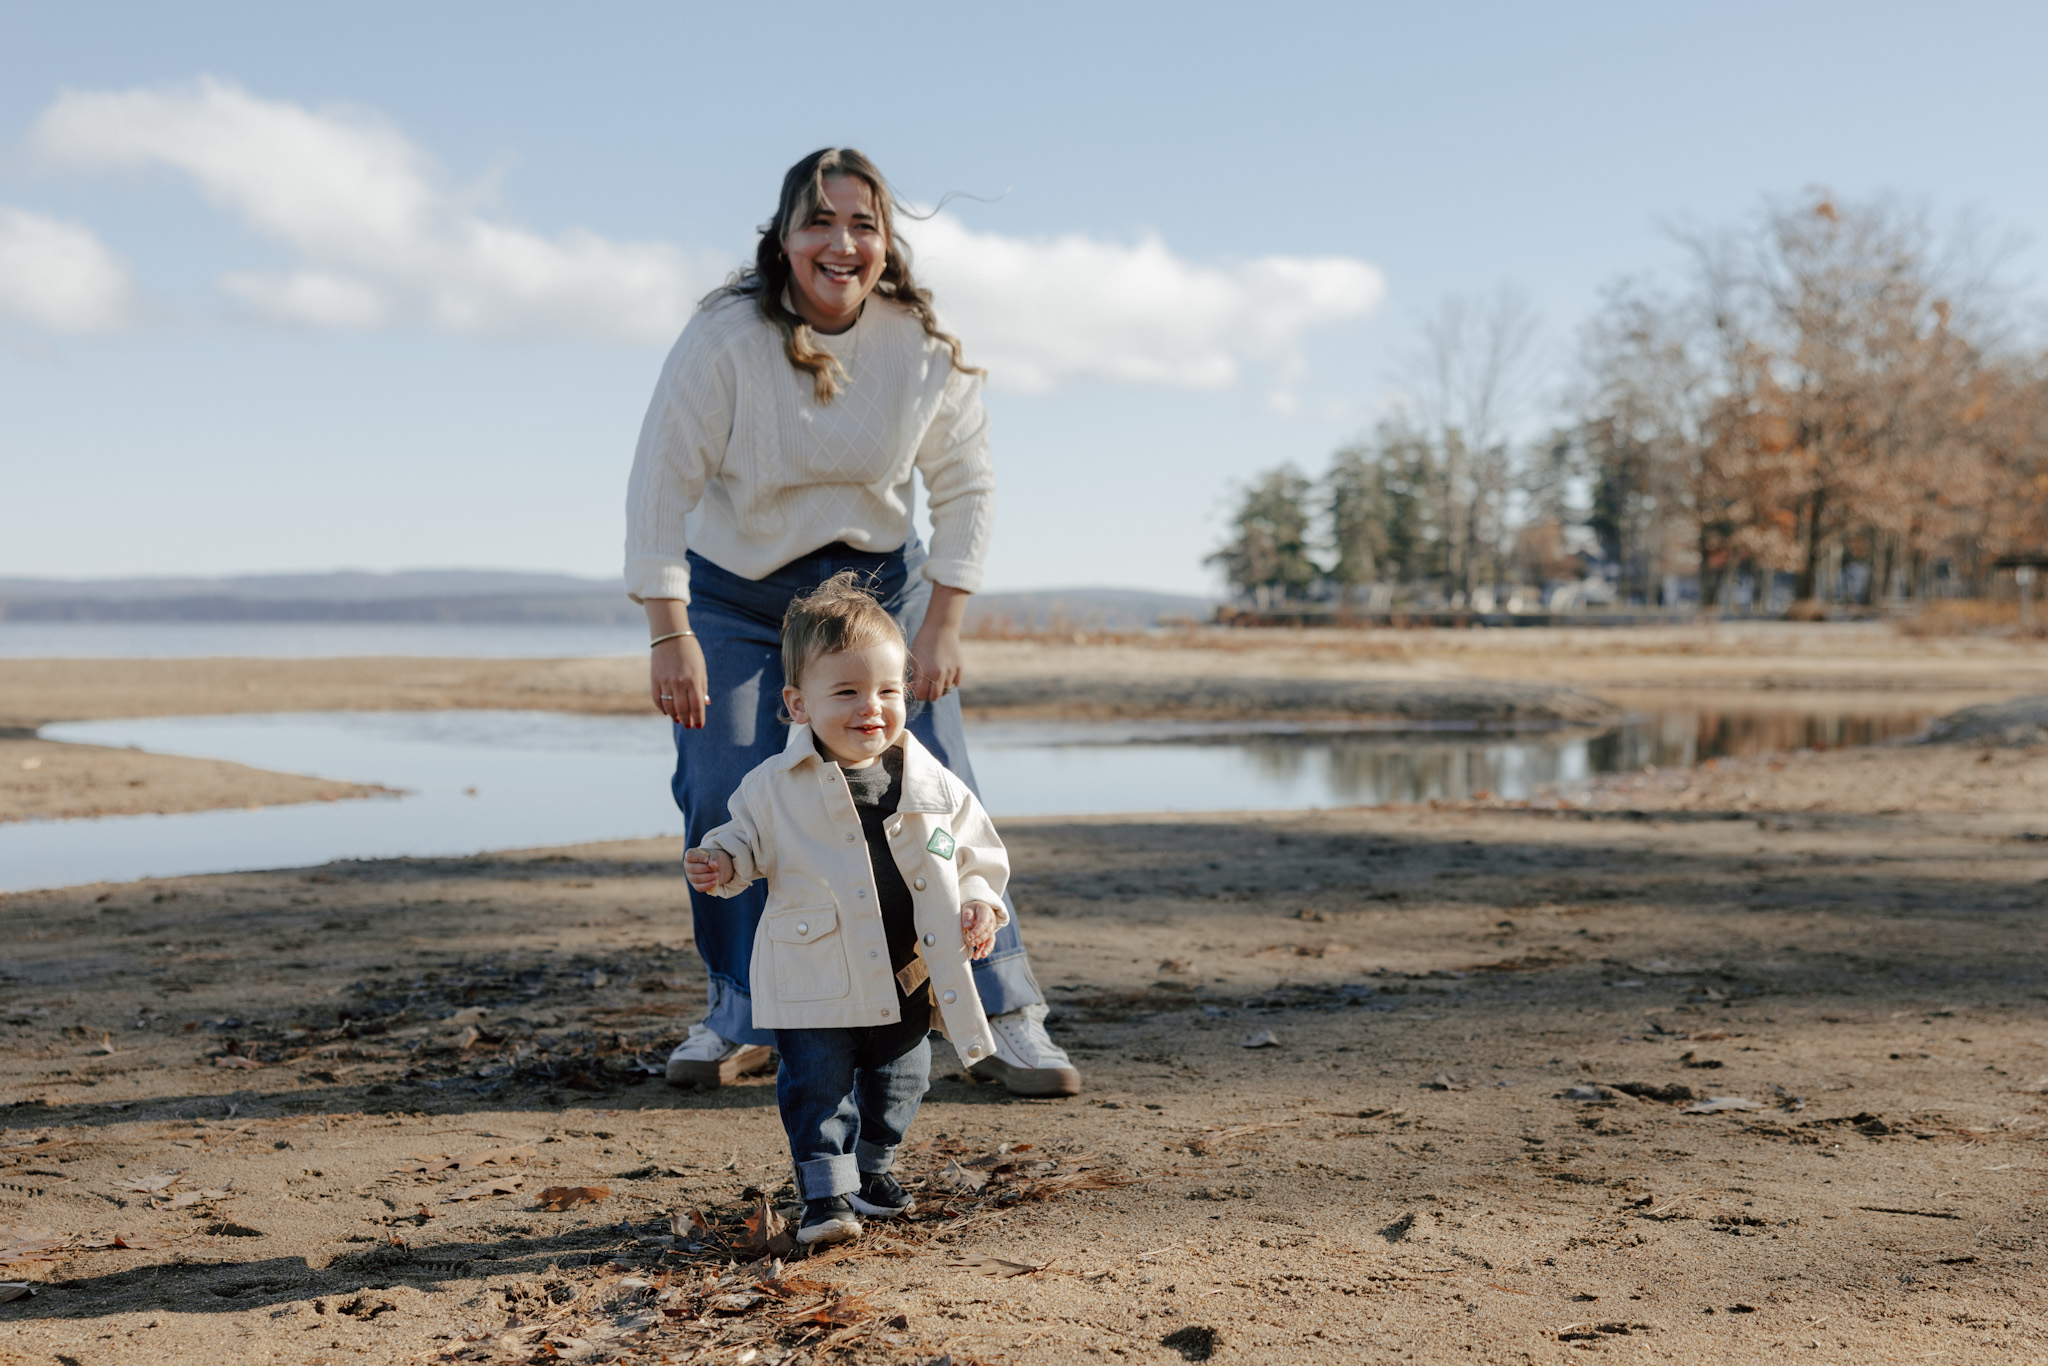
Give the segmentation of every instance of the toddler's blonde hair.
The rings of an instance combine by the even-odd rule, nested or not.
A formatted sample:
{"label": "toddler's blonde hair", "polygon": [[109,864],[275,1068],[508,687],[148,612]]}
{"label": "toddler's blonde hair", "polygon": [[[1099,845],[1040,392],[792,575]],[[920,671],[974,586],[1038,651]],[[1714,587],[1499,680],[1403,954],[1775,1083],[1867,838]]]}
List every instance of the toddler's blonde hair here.
{"label": "toddler's blonde hair", "polygon": [[786,684],[800,689],[802,674],[819,656],[863,649],[888,642],[907,648],[899,625],[873,594],[861,587],[858,572],[846,569],[810,592],[795,599],[787,610],[782,627],[782,661]]}

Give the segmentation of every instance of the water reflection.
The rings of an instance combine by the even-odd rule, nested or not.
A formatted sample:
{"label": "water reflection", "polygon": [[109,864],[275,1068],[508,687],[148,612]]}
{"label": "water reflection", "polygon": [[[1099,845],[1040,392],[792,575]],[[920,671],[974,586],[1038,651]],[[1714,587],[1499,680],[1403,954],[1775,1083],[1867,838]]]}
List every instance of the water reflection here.
{"label": "water reflection", "polygon": [[[483,851],[681,833],[666,782],[673,755],[669,730],[659,718],[494,711],[256,715],[67,723],[44,728],[49,739],[198,756],[405,790],[403,798],[168,815],[0,824],[0,890],[230,870],[305,866],[339,858],[464,855]],[[1648,713],[1611,730],[1498,733],[1293,724],[1035,723],[976,724],[970,730],[975,766],[986,804],[999,817],[1175,811],[1274,810],[1467,798],[1483,792],[1511,799],[1585,783],[1598,773],[1800,747],[1870,743],[1919,730],[1923,716],[1730,711],[1694,707]]]}
{"label": "water reflection", "polygon": [[999,814],[1255,809],[1467,799],[1480,794],[1519,800],[1549,789],[1572,790],[1601,773],[1691,766],[1704,760],[1786,750],[1868,744],[1914,734],[1927,723],[1925,715],[1758,712],[1689,707],[1637,716],[1610,730],[1494,733],[1444,729],[1421,731],[1337,726],[1108,723],[1102,725],[1008,724],[979,727],[974,734],[976,764],[989,805]]}

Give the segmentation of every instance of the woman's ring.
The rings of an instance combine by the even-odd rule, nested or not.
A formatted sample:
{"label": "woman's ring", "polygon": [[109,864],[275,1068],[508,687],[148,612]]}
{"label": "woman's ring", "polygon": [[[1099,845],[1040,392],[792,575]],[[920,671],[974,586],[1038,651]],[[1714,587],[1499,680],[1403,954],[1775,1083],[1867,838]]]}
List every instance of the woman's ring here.
{"label": "woman's ring", "polygon": [[659,694],[659,700],[666,701],[673,701],[673,694]]}

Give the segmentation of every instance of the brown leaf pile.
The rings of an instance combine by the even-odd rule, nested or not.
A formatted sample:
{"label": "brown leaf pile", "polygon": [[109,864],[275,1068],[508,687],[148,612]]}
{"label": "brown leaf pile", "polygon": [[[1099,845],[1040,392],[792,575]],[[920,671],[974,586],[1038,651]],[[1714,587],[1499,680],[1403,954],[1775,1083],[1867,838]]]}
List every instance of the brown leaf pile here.
{"label": "brown leaf pile", "polygon": [[91,1235],[59,1235],[49,1231],[0,1227],[0,1267],[43,1261],[57,1260],[74,1252],[112,1249],[129,1250],[148,1250],[170,1245],[175,1239],[119,1234],[104,1238]]}
{"label": "brown leaf pile", "polygon": [[609,1197],[611,1191],[606,1186],[554,1186],[542,1190],[537,1196],[543,1210],[550,1212],[561,1212],[583,1204],[599,1202]]}
{"label": "brown leaf pile", "polygon": [[431,1158],[418,1158],[401,1166],[398,1170],[403,1173],[433,1173],[451,1170],[460,1173],[495,1165],[502,1166],[534,1159],[537,1151],[530,1145],[521,1145],[514,1148],[476,1151],[454,1155],[444,1155]]}
{"label": "brown leaf pile", "polygon": [[455,1203],[518,1192],[525,1185],[526,1179],[524,1175],[514,1175],[480,1183],[444,1197],[441,1203]]}

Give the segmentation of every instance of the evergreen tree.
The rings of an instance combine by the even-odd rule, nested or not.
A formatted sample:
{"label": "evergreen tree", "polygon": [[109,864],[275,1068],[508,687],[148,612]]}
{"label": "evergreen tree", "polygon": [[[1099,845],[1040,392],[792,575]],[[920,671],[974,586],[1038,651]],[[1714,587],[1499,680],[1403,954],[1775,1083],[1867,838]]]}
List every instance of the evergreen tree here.
{"label": "evergreen tree", "polygon": [[1265,589],[1273,598],[1303,598],[1321,574],[1310,553],[1310,481],[1289,465],[1264,474],[1246,489],[1238,511],[1232,519],[1233,537],[1224,547],[1207,558],[1208,563],[1219,565],[1234,588],[1250,595]]}

